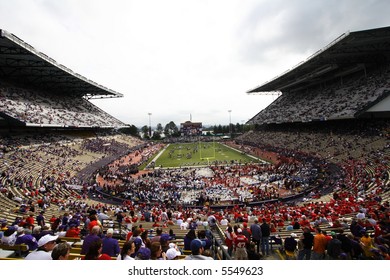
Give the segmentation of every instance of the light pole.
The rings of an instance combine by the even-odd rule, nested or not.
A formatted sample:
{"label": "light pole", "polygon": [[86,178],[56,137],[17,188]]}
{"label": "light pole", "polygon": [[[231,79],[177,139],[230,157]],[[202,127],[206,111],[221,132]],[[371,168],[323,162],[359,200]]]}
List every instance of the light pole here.
{"label": "light pole", "polygon": [[151,117],[152,113],[148,113],[149,117],[149,138],[153,137],[152,136],[151,121]]}
{"label": "light pole", "polygon": [[232,138],[232,134],[231,123],[231,114],[232,110],[228,110],[229,114],[229,130],[230,138]]}

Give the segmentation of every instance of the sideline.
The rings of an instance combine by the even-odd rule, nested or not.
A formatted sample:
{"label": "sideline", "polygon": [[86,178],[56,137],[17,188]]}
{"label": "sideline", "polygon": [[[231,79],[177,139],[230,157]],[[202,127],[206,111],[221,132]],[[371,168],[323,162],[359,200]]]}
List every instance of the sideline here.
{"label": "sideline", "polygon": [[237,149],[231,146],[227,145],[223,143],[219,143],[222,145],[226,147],[236,151],[236,152],[243,153],[247,156],[260,161],[263,163],[271,164],[270,163],[270,162],[264,160],[264,159],[256,157],[247,153]]}

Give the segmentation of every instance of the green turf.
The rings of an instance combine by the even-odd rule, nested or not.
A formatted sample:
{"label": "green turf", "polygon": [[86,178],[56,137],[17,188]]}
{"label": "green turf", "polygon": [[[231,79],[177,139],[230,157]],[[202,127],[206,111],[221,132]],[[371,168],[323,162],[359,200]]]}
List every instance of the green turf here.
{"label": "green turf", "polygon": [[203,142],[201,143],[192,143],[170,144],[155,162],[156,168],[160,166],[164,168],[170,167],[191,166],[197,166],[213,164],[217,161],[220,164],[226,164],[235,161],[242,163],[259,162],[259,160],[254,159],[254,158],[216,142]]}

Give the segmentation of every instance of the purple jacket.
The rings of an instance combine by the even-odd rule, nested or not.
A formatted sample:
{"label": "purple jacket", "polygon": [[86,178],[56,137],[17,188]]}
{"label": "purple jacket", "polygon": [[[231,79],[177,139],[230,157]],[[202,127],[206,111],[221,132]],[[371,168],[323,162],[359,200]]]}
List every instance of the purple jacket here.
{"label": "purple jacket", "polygon": [[102,239],[98,236],[93,234],[90,234],[86,236],[83,242],[82,248],[81,250],[81,254],[85,255],[88,251],[91,244],[95,241],[101,240]]}
{"label": "purple jacket", "polygon": [[120,249],[119,244],[117,239],[110,237],[106,237],[102,239],[102,254],[104,253],[112,257],[116,257],[120,252]]}

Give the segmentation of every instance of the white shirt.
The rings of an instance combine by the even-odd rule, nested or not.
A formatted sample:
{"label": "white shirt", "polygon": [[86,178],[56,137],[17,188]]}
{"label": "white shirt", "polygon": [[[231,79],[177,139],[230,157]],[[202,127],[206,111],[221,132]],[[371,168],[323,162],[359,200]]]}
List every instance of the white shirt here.
{"label": "white shirt", "polygon": [[38,251],[34,251],[28,254],[25,258],[25,260],[52,260],[51,254],[51,250],[50,252],[43,251],[42,250]]}
{"label": "white shirt", "polygon": [[[125,255],[125,258],[123,260],[133,260],[135,259],[129,256],[130,255]],[[119,254],[117,258],[117,260],[122,260],[121,258],[121,254]]]}

